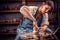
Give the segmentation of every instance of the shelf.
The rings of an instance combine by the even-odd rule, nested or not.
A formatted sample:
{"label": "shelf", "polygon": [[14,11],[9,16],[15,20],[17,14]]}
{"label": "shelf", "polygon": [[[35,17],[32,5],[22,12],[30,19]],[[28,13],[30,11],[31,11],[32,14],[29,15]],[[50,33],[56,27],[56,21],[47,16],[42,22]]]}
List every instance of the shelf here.
{"label": "shelf", "polygon": [[17,21],[9,20],[0,20],[0,24],[19,24],[22,20]]}
{"label": "shelf", "polygon": [[0,12],[20,12],[20,10],[3,10],[1,11]]}
{"label": "shelf", "polygon": [[16,34],[16,29],[14,30],[15,29],[11,29],[7,28],[9,29],[5,29],[1,30],[3,29],[0,30],[0,34]]}
{"label": "shelf", "polygon": [[21,22],[2,22],[4,23],[0,23],[1,24],[19,24]]}
{"label": "shelf", "polygon": [[16,34],[16,32],[12,33],[14,32],[8,33],[3,33],[5,32],[1,33],[0,34],[6,34],[4,35],[10,34],[14,34],[12,35]]}

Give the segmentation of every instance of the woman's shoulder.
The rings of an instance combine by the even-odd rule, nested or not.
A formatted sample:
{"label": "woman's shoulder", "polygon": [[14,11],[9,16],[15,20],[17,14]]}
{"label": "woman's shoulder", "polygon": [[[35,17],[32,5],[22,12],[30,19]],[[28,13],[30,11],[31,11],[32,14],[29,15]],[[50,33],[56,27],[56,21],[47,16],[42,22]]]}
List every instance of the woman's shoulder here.
{"label": "woman's shoulder", "polygon": [[28,8],[28,6],[21,6],[20,8],[20,12],[22,12],[22,10],[26,9],[30,10]]}
{"label": "woman's shoulder", "polygon": [[20,10],[24,8],[28,8],[28,6],[22,6],[21,5]]}

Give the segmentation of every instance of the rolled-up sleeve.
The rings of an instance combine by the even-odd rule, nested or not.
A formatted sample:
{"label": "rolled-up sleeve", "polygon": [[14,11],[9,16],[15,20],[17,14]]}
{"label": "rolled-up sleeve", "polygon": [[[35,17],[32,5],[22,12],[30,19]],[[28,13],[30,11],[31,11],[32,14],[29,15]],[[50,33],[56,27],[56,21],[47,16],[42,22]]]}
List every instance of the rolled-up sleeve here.
{"label": "rolled-up sleeve", "polygon": [[21,7],[20,8],[20,12],[22,13],[23,8],[29,8],[27,6],[23,6]]}
{"label": "rolled-up sleeve", "polygon": [[42,21],[41,26],[44,25],[49,25],[48,17],[48,13],[44,13],[46,14],[43,14],[43,18]]}

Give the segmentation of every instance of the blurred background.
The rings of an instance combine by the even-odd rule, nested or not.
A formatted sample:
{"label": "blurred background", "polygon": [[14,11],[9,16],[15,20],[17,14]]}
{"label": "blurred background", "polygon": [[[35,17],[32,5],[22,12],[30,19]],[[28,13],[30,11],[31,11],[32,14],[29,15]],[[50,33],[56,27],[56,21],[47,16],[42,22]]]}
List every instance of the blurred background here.
{"label": "blurred background", "polygon": [[[39,6],[40,3],[48,0],[0,0],[0,40],[14,40],[16,35],[16,29],[20,22],[21,23],[23,19],[23,17],[19,11],[21,6],[25,5],[30,6]],[[60,27],[60,17],[59,19],[60,15],[60,11],[59,13],[60,7],[60,0],[52,0],[54,3],[54,8],[53,12],[49,14],[49,20],[50,24],[49,27],[50,27],[52,31],[54,31],[59,27]],[[56,32],[57,37],[60,38],[60,29]]]}

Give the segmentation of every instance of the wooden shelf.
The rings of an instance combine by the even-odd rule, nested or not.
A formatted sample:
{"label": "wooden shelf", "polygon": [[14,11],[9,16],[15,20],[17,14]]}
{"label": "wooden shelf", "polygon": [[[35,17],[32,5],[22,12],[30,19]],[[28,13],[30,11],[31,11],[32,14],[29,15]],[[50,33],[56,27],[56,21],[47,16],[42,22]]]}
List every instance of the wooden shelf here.
{"label": "wooden shelf", "polygon": [[1,23],[0,24],[19,24],[21,22],[3,22]]}
{"label": "wooden shelf", "polygon": [[0,24],[19,24],[22,20],[17,21],[9,20],[0,20]]}
{"label": "wooden shelf", "polygon": [[1,11],[0,12],[20,12],[20,10],[3,10]]}
{"label": "wooden shelf", "polygon": [[15,35],[16,33],[17,32],[12,33],[14,32],[8,33],[3,33],[5,32],[1,33],[0,34],[6,34],[4,35],[11,34]]}

